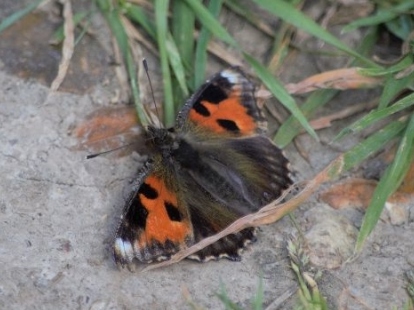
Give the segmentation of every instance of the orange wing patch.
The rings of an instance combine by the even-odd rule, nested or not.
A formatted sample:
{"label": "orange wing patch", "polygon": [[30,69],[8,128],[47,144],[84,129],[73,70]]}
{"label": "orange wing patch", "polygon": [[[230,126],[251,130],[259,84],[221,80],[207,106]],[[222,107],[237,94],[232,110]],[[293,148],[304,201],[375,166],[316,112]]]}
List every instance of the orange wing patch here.
{"label": "orange wing patch", "polygon": [[178,205],[177,196],[167,188],[164,182],[159,178],[150,174],[142,185],[139,191],[139,198],[143,207],[146,209],[147,213],[145,228],[145,233],[141,235],[138,242],[142,245],[148,242],[156,241],[163,244],[168,240],[177,243],[184,243],[191,235],[191,225],[187,214],[183,214]]}
{"label": "orange wing patch", "polygon": [[253,134],[257,127],[254,119],[247,113],[247,109],[242,104],[239,97],[231,97],[221,101],[218,103],[214,103],[204,100],[198,103],[198,108],[190,110],[189,119],[199,126],[205,127],[218,134],[229,133],[237,135],[248,135]]}

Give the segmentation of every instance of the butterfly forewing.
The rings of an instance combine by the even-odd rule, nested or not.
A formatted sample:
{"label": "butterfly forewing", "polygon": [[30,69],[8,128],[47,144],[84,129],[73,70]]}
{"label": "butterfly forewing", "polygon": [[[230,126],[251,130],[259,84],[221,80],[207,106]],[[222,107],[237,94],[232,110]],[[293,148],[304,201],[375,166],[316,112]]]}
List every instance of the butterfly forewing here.
{"label": "butterfly forewing", "polygon": [[150,262],[156,260],[167,259],[181,248],[193,243],[192,226],[189,216],[188,210],[180,199],[175,188],[170,187],[171,182],[166,182],[166,177],[165,170],[161,169],[159,165],[151,165],[152,167],[146,171],[142,172],[143,176],[141,181],[137,184],[137,188],[131,196],[127,204],[118,230],[114,248],[114,252],[115,260],[122,265],[130,264],[135,257],[142,262]]}
{"label": "butterfly forewing", "polygon": [[[203,129],[208,132],[210,138],[231,136],[229,137],[243,136],[266,132],[266,124],[265,119],[256,104],[254,96],[254,86],[239,69],[233,68],[221,72],[217,74],[204,84],[200,88],[186,103],[177,118],[177,129],[184,127],[184,131],[189,130],[195,133]],[[190,125],[190,129],[186,128]]]}

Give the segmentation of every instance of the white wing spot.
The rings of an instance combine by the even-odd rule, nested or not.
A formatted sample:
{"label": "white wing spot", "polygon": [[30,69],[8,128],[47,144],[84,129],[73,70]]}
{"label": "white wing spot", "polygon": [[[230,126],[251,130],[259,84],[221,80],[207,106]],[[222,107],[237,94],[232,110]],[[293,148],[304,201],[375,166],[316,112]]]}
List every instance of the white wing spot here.
{"label": "white wing spot", "polygon": [[221,72],[221,76],[222,76],[227,79],[233,84],[237,84],[238,80],[239,80],[238,75],[233,71],[227,70],[225,70]]}

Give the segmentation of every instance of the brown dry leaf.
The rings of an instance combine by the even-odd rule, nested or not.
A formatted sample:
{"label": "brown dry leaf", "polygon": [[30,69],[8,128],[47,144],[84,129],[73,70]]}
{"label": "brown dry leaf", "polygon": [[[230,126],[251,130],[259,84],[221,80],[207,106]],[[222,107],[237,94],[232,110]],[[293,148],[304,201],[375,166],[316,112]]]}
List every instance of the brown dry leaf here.
{"label": "brown dry leaf", "polygon": [[403,193],[412,194],[413,196],[414,192],[414,162],[413,162],[410,167],[401,185],[400,186],[398,191]]}
{"label": "brown dry leaf", "polygon": [[[408,171],[398,190],[398,192],[403,193],[414,195],[414,161],[413,161],[408,169]],[[396,146],[390,148],[383,153],[380,157],[379,159],[385,163],[387,164],[391,163],[394,159],[396,150],[397,150]]]}
{"label": "brown dry leaf", "polygon": [[138,121],[135,109],[130,107],[105,108],[97,111],[87,116],[85,120],[78,124],[69,133],[79,140],[79,144],[74,147],[75,150],[88,150],[93,152],[97,152],[115,149],[122,146],[133,144],[143,144],[141,134],[143,129],[138,125]]}
{"label": "brown dry leaf", "polygon": [[[328,204],[334,209],[353,208],[367,209],[374,191],[378,183],[377,181],[358,178],[352,178],[334,185],[327,190],[323,192],[319,195],[320,200]],[[412,166],[410,171],[411,175],[409,180],[405,179],[407,187],[401,185],[398,191],[389,197],[387,201],[389,203],[399,203],[404,204],[408,202],[409,198],[404,190],[407,188],[412,189],[414,181],[412,180],[414,172],[414,168]]]}
{"label": "brown dry leaf", "polygon": [[319,199],[331,206],[331,207],[335,209],[352,208],[359,208],[366,209],[370,202],[373,193],[378,182],[364,179],[355,178],[353,179],[349,179],[344,182],[336,184],[320,194]]}
{"label": "brown dry leaf", "polygon": [[294,94],[300,94],[305,93],[319,89],[339,89],[341,90],[350,89],[371,88],[379,85],[383,82],[381,78],[365,76],[359,73],[360,68],[356,68],[339,69],[325,72],[312,76],[298,83],[290,83],[285,86],[289,93]]}

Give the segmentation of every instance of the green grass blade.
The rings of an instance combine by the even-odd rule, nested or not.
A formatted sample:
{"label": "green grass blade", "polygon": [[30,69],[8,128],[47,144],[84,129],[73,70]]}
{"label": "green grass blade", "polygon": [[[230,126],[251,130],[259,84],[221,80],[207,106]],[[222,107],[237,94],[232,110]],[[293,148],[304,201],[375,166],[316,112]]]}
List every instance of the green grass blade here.
{"label": "green grass blade", "polygon": [[412,64],[413,62],[413,56],[412,54],[408,54],[401,60],[396,64],[387,68],[371,68],[365,69],[363,68],[358,70],[358,72],[364,75],[369,76],[382,76],[395,73],[400,71],[406,68]]}
{"label": "green grass blade", "polygon": [[[285,58],[289,55],[290,48],[291,48],[289,43],[288,45],[288,41],[290,41],[296,30],[294,26],[284,21],[282,21],[277,32],[276,31],[275,35],[269,55],[271,55],[267,63],[267,66],[272,73],[277,72],[280,67],[281,67],[283,63]],[[294,7],[302,7],[304,0],[292,0],[290,4]]]}
{"label": "green grass blade", "polygon": [[[189,92],[186,86],[191,84],[187,83],[188,77],[191,76],[193,60],[194,58],[194,46],[195,42],[194,38],[195,26],[195,15],[193,10],[183,1],[172,1],[171,4],[172,18],[170,19],[171,23],[171,30],[173,42],[170,41],[166,42],[170,45],[174,44],[179,55],[176,57],[173,63],[170,58],[170,64],[174,73],[175,73],[176,79],[172,79],[172,85],[174,93],[174,106],[177,111],[179,109],[184,101],[188,96]],[[178,58],[179,58],[181,63],[177,62]],[[168,50],[168,54],[170,55],[170,50]],[[193,0],[198,2],[201,0]]]}
{"label": "green grass blade", "polygon": [[[246,4],[239,0],[224,0],[224,4],[228,9],[236,14],[245,21],[262,32],[266,34],[271,37],[274,37],[276,34],[276,29],[274,29],[270,26],[266,27],[264,23],[262,25],[262,18],[261,13],[254,10],[246,9]],[[295,5],[304,0],[290,0],[293,5]],[[277,31],[283,30],[283,26],[280,26]]]}
{"label": "green grass blade", "polygon": [[408,39],[410,35],[410,34],[414,28],[414,21],[413,17],[408,14],[404,15],[400,15],[396,18],[390,21],[389,21],[385,24],[388,30],[397,37],[404,41]]}
{"label": "green grass blade", "polygon": [[[408,306],[406,309],[408,310],[412,310],[414,306],[414,267],[413,269],[411,265],[411,268],[405,272],[406,288],[408,294],[410,299],[409,300]],[[410,305],[411,307],[411,308],[409,307]]]}
{"label": "green grass blade", "polygon": [[414,9],[414,1],[410,0],[406,0],[397,5],[393,7],[389,7],[379,10],[375,15],[360,19],[352,22],[342,29],[346,32],[353,30],[360,27],[371,26],[376,25],[390,21],[398,16],[403,14],[407,14],[410,10]]}
{"label": "green grass blade", "polygon": [[[322,90],[316,91],[309,95],[306,101],[302,104],[300,108],[303,113],[308,119],[321,107],[331,100],[340,91],[332,89],[326,89]],[[279,129],[274,139],[274,141],[278,146],[283,148],[291,142],[299,133],[302,127],[300,125],[294,117],[290,116],[282,125]],[[366,34],[361,43],[358,49],[363,55],[368,55],[372,49],[376,41],[377,35],[377,31],[376,27],[372,27]],[[354,60],[350,66],[355,66],[360,61]]]}
{"label": "green grass blade", "polygon": [[[211,36],[211,32],[207,28],[203,26],[199,34],[197,41],[195,53],[194,68],[193,76],[194,76],[193,82],[192,84],[194,90],[201,85],[205,81],[205,77],[207,62],[207,55],[208,57],[207,49]],[[213,17],[217,18],[220,12],[222,5],[222,0],[210,0],[207,8],[210,13]]]}
{"label": "green grass blade", "polygon": [[[313,92],[307,99],[306,101],[300,108],[303,114],[309,119],[317,110],[319,108],[324,105],[332,99],[339,91],[331,89],[326,89]],[[273,140],[275,144],[282,148],[286,146],[298,135],[302,128],[297,120],[291,115],[281,126],[277,132]]]}
{"label": "green grass blade", "polygon": [[204,6],[201,2],[193,0],[184,0],[188,5],[194,12],[199,22],[212,33],[213,33],[215,37],[223,41],[233,47],[239,48],[239,44],[235,40],[219,22]]}
{"label": "green grass blade", "polygon": [[154,22],[150,19],[145,10],[138,6],[134,4],[129,3],[125,3],[124,7],[123,8],[125,12],[125,16],[132,21],[142,26],[142,27],[153,40],[156,40],[156,33],[155,26]]}
{"label": "green grass blade", "polygon": [[224,309],[229,310],[242,310],[242,308],[240,307],[230,299],[227,292],[225,287],[223,283],[221,281],[220,286],[220,293],[216,293],[216,295],[222,302],[224,306]]}
{"label": "green grass blade", "polygon": [[45,0],[35,0],[22,9],[12,14],[1,21],[0,26],[0,33],[7,28],[31,12],[38,7],[40,3]]}
{"label": "green grass blade", "polygon": [[414,154],[414,113],[410,119],[403,135],[400,141],[399,146],[394,159],[391,165],[387,169],[377,186],[373,194],[371,202],[366,212],[357,240],[355,250],[357,253],[361,251],[363,245],[377,223],[388,197],[397,190],[407,172],[409,167],[412,162]]}
{"label": "green grass blade", "polygon": [[414,72],[411,73],[411,74],[407,76],[400,79],[396,79],[393,75],[390,75],[387,79],[384,85],[383,91],[380,98],[378,109],[384,108],[384,107],[388,106],[397,95],[404,89],[413,85],[414,83]]}
{"label": "green grass blade", "polygon": [[[180,54],[185,67],[188,71],[191,66],[193,62],[194,52],[194,46],[195,40],[193,39],[194,35],[195,27],[195,14],[193,10],[188,6],[186,2],[182,1],[172,1],[172,16],[171,23],[172,35]],[[200,0],[190,0],[193,2],[200,2]]]}
{"label": "green grass blade", "polygon": [[369,113],[346,128],[342,130],[334,140],[335,141],[340,139],[346,135],[350,133],[355,133],[360,131],[376,122],[389,116],[405,109],[413,105],[414,105],[414,93],[413,93],[396,102],[396,103],[389,107],[375,110]]}
{"label": "green grass blade", "polygon": [[175,42],[171,34],[169,32],[167,35],[166,47],[168,52],[168,56],[169,62],[176,78],[182,93],[185,97],[189,97],[189,91],[187,87],[184,66],[181,57]]}
{"label": "green grass blade", "polygon": [[309,124],[307,120],[301,111],[298,107],[294,99],[286,90],[280,82],[261,64],[255,59],[251,56],[244,52],[244,56],[246,60],[252,67],[255,71],[257,75],[265,85],[270,92],[287,108],[298,121],[307,132],[316,140],[319,140],[314,130]]}
{"label": "green grass blade", "polygon": [[368,157],[372,155],[382,148],[385,144],[398,135],[406,126],[407,121],[394,121],[383,128],[360,143],[344,154],[344,164],[343,171],[346,171],[359,164]]}
{"label": "green grass blade", "polygon": [[157,36],[158,50],[159,48],[161,66],[164,95],[164,123],[167,128],[172,126],[174,123],[175,115],[175,111],[173,97],[172,85],[169,64],[168,59],[166,42],[167,40],[167,31],[168,13],[169,1],[163,0],[156,0],[154,5]]}
{"label": "green grass blade", "polygon": [[[368,56],[372,54],[373,49],[376,44],[378,40],[379,32],[379,27],[377,26],[373,26],[366,30],[365,36],[362,39],[357,49],[358,52],[365,56]],[[364,65],[357,59],[352,62],[352,66],[356,66],[360,67]]]}
{"label": "green grass blade", "polygon": [[259,285],[256,293],[252,301],[252,309],[255,310],[262,310],[263,308],[264,295],[263,282],[263,277],[260,277],[259,281]]}
{"label": "green grass blade", "polygon": [[100,10],[106,19],[116,40],[123,57],[127,70],[129,78],[135,107],[137,111],[138,118],[143,126],[147,126],[149,122],[149,118],[140,100],[136,72],[136,67],[129,47],[127,35],[120,18],[120,9],[114,9],[110,0],[96,0],[97,6]]}
{"label": "green grass blade", "polygon": [[[175,76],[176,80],[171,80],[171,76],[165,79],[170,81],[172,90],[175,89],[174,93],[170,95],[172,99],[164,98],[164,107],[165,111],[164,118],[164,123],[172,125],[174,121],[175,113],[178,107],[177,104],[181,104],[183,101],[183,96],[188,97],[189,93],[186,81],[186,76],[182,56],[181,56],[174,39],[170,32],[166,32],[167,39],[165,42],[165,48],[169,64]],[[154,23],[149,18],[143,9],[135,5],[126,5],[127,9],[126,14],[127,17],[141,25],[144,29],[150,35],[152,39],[157,40],[157,34]],[[174,16],[174,20],[179,17]],[[168,72],[162,74],[169,74],[169,70]],[[175,82],[179,85],[174,85]],[[165,92],[163,96],[166,96]]]}
{"label": "green grass blade", "polygon": [[314,21],[287,2],[283,1],[254,0],[257,4],[279,18],[292,25],[320,39],[346,53],[356,58],[371,67],[379,67],[378,65],[351,49],[333,35],[324,29]]}

